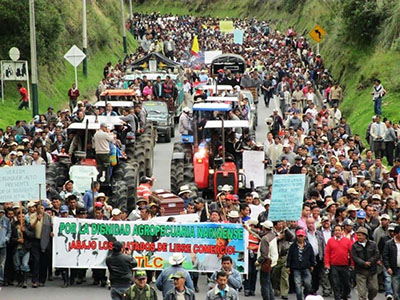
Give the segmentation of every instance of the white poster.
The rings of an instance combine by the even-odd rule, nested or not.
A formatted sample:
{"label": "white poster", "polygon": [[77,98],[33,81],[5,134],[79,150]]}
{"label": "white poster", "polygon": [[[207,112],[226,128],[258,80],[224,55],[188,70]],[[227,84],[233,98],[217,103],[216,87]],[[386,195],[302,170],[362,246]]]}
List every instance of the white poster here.
{"label": "white poster", "polygon": [[215,51],[205,51],[204,54],[204,63],[207,64],[211,64],[211,63],[215,57],[222,54],[222,52],[221,50],[217,50]]}
{"label": "white poster", "polygon": [[250,182],[253,181],[254,183],[254,187],[265,186],[266,178],[265,180],[264,157],[264,151],[243,151],[243,167],[246,178],[246,188],[250,188]]}

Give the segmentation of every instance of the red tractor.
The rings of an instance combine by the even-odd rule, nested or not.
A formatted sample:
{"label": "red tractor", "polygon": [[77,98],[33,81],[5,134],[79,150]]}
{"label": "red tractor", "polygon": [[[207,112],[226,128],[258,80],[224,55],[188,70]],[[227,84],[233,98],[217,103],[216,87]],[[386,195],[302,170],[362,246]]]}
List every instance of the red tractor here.
{"label": "red tractor", "polygon": [[[217,131],[222,137],[221,141],[225,141],[225,129],[230,128],[239,128],[249,127],[248,121],[244,120],[237,121],[231,120],[224,120],[224,114],[231,110],[231,105],[224,103],[198,103],[193,106],[194,122],[194,134],[189,136],[182,136],[182,143],[175,143],[171,163],[171,191],[175,193],[179,192],[179,187],[185,184],[191,186],[193,191],[200,190],[204,196],[215,198],[218,193],[224,185],[228,185],[232,187],[232,192],[236,194],[245,187],[245,177],[243,171],[238,169],[234,157],[225,152],[225,143],[222,143],[218,152],[212,150],[213,146],[211,141],[207,138],[198,144],[198,137],[197,120],[202,120],[202,130],[210,132]],[[204,119],[205,115],[219,111],[219,119],[211,120]]]}

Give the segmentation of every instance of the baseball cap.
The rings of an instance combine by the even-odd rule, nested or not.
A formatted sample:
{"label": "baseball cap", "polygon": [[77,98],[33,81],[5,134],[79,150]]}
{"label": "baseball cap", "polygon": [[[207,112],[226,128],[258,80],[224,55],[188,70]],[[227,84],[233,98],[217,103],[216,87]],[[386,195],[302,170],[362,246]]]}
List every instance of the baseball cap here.
{"label": "baseball cap", "polygon": [[65,213],[69,212],[68,206],[64,205],[63,204],[60,208],[60,213]]}
{"label": "baseball cap", "polygon": [[390,216],[387,214],[382,214],[382,217],[381,215],[380,220],[384,219],[389,220],[390,220]]}
{"label": "baseball cap", "polygon": [[296,236],[306,236],[306,233],[304,229],[298,229],[296,232]]}
{"label": "baseball cap", "polygon": [[146,271],[142,270],[139,270],[135,272],[135,278],[140,279],[147,278]]}
{"label": "baseball cap", "polygon": [[357,213],[357,218],[360,219],[365,219],[366,217],[366,212],[363,210],[359,210]]}
{"label": "baseball cap", "polygon": [[263,222],[264,223],[259,224],[267,229],[272,229],[273,227],[273,223],[271,221],[267,220]]}
{"label": "baseball cap", "polygon": [[186,274],[184,272],[180,271],[177,272],[171,276],[171,279],[175,279],[186,278]]}

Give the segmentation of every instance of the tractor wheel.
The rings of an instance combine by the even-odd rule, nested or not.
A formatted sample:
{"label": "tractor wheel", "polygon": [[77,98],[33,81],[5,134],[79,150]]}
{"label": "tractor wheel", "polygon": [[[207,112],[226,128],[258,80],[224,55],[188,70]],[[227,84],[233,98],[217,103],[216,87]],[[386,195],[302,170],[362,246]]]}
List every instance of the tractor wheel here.
{"label": "tractor wheel", "polygon": [[48,167],[46,171],[46,179],[49,184],[58,191],[60,191],[65,182],[69,179],[68,170],[69,172],[68,166],[64,164],[59,162],[55,162]]}
{"label": "tractor wheel", "polygon": [[116,182],[113,186],[113,194],[111,198],[110,204],[114,207],[126,207],[128,191],[128,189],[124,181],[122,180]]}
{"label": "tractor wheel", "polygon": [[184,169],[184,182],[194,182],[194,172],[193,165],[185,164]]}
{"label": "tractor wheel", "polygon": [[138,168],[139,178],[146,175],[145,158],[145,150],[143,146],[141,144],[139,147],[139,144],[136,148],[135,155],[135,160],[138,164]]}
{"label": "tractor wheel", "polygon": [[176,159],[171,161],[170,182],[171,192],[178,195],[180,187],[183,185],[184,181],[184,173],[183,175],[184,168],[183,170],[184,165],[183,160],[176,160]]}
{"label": "tractor wheel", "polygon": [[152,149],[150,144],[146,144],[144,149],[145,151],[144,155],[145,157],[145,166],[146,176],[147,176],[151,177],[153,173],[153,149]]}
{"label": "tractor wheel", "polygon": [[198,188],[196,183],[192,182],[188,183],[184,183],[189,186],[189,188],[191,191],[191,198],[194,199],[198,198]]}

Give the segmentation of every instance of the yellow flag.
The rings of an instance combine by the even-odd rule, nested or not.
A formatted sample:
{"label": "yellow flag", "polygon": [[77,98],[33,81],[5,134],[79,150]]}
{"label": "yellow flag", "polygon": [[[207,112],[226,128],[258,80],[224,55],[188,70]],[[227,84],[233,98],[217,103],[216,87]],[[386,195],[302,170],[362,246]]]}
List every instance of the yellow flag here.
{"label": "yellow flag", "polygon": [[193,39],[193,45],[192,43],[191,53],[196,56],[199,56],[199,45],[197,35],[195,35]]}

